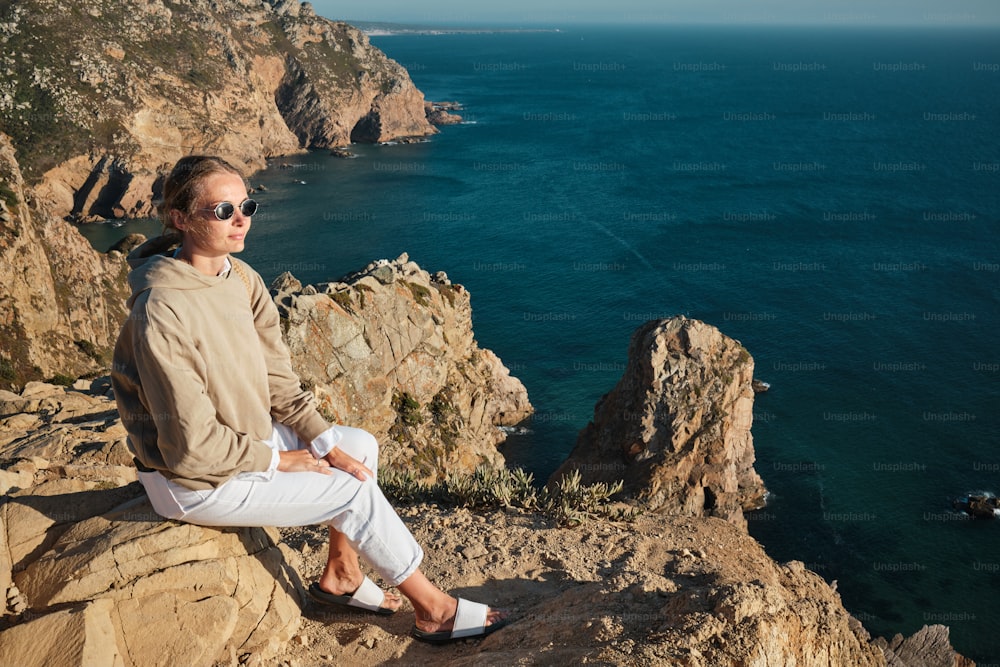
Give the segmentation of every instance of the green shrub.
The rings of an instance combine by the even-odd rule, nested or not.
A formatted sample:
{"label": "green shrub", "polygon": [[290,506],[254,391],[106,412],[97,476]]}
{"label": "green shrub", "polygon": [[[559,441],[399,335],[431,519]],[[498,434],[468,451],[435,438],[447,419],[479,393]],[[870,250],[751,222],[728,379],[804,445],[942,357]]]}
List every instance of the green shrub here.
{"label": "green shrub", "polygon": [[7,205],[8,209],[14,209],[18,203],[18,199],[16,194],[12,188],[5,182],[0,182],[0,199]]}
{"label": "green shrub", "polygon": [[415,426],[423,423],[424,419],[421,409],[420,403],[408,393],[402,392],[394,395],[392,403],[393,407],[405,425]]}
{"label": "green shrub", "polygon": [[51,384],[64,386],[69,387],[75,382],[76,378],[71,376],[59,373],[55,375],[51,380]]}
{"label": "green shrub", "polygon": [[443,284],[435,283],[435,286],[439,292],[448,302],[451,307],[455,307],[455,302],[457,297],[458,289],[454,284]]}
{"label": "green shrub", "polygon": [[624,483],[621,479],[612,485],[602,482],[591,485],[581,485],[582,478],[578,470],[574,470],[562,477],[552,489],[546,488],[541,499],[544,511],[554,517],[560,525],[574,526],[583,523],[586,519],[598,516],[608,516],[605,506],[608,500],[623,489]]}
{"label": "green shrub", "polygon": [[366,306],[366,294],[375,292],[370,286],[363,283],[357,283],[352,286],[358,294],[358,297],[360,302],[360,306],[363,310]]}
{"label": "green shrub", "polygon": [[430,484],[417,480],[412,470],[385,469],[380,474],[380,486],[388,497],[399,503],[442,503],[479,510],[518,508],[535,512],[553,518],[559,525],[571,527],[579,525],[588,519],[602,517],[614,520],[632,520],[639,512],[635,507],[613,508],[609,500],[622,489],[624,483],[583,485],[578,470],[566,475],[553,489],[537,490],[533,482],[533,476],[520,468],[512,469],[480,466],[472,474],[449,474],[445,480]]}
{"label": "green shrub", "polygon": [[9,360],[5,358],[0,358],[0,381],[9,382],[13,382],[17,377],[17,373],[13,363]]}
{"label": "green shrub", "polygon": [[103,357],[97,348],[95,344],[88,340],[78,340],[74,343],[84,354],[93,359],[99,363],[103,363]]}
{"label": "green shrub", "polygon": [[445,495],[461,506],[476,508],[503,508],[515,506],[533,510],[537,503],[536,492],[532,484],[533,476],[520,469],[495,468],[488,466],[478,466],[472,475],[448,475],[445,481]]}
{"label": "green shrub", "polygon": [[352,301],[349,291],[343,290],[330,295],[330,298],[346,311],[353,312]]}
{"label": "green shrub", "polygon": [[434,418],[434,421],[440,425],[444,423],[449,419],[459,414],[458,408],[452,403],[447,391],[447,389],[441,389],[432,399],[429,405],[430,412]]}
{"label": "green shrub", "polygon": [[415,283],[405,282],[412,294],[414,299],[417,303],[426,307],[430,305],[430,290],[422,285],[420,285]]}

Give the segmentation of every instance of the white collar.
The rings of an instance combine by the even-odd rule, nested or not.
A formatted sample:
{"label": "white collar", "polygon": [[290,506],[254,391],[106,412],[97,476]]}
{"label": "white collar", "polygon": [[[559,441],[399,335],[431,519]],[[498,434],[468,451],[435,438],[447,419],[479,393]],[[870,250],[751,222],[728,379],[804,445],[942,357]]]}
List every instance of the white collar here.
{"label": "white collar", "polygon": [[[216,275],[220,277],[225,276],[232,268],[232,264],[228,255],[225,258],[225,262],[223,267],[221,271]],[[180,245],[174,252],[172,256],[177,259],[181,250]]]}

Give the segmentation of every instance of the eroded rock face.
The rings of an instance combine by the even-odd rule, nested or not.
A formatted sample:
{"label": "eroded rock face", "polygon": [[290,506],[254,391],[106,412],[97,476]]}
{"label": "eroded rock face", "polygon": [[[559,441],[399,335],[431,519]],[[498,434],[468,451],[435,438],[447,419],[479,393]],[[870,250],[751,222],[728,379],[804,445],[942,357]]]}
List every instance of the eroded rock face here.
{"label": "eroded rock face", "polygon": [[[300,618],[294,571],[288,566],[276,531],[257,528],[215,529],[163,521],[142,498],[101,515],[80,521],[66,530],[42,556],[14,575],[15,584],[37,619],[12,628],[4,643],[33,655],[42,646],[51,654],[47,640],[18,642],[18,636],[32,636],[38,624],[51,631],[52,644],[66,642],[83,646],[93,644],[110,659],[78,664],[116,664],[111,658],[119,653],[130,664],[157,664],[157,655],[168,659],[163,664],[203,665],[246,652],[274,654],[293,636]],[[78,629],[73,616],[83,613],[89,621]],[[3,660],[4,664],[30,664],[34,661],[17,659]],[[93,641],[97,623],[102,641]],[[64,500],[72,502],[73,493],[67,493]],[[70,615],[60,612],[72,604]]]}
{"label": "eroded rock face", "polygon": [[925,626],[909,637],[904,638],[900,633],[889,640],[880,637],[874,642],[882,651],[886,658],[888,667],[975,667],[976,663],[956,652],[950,643],[950,628],[942,625]]}
{"label": "eroded rock face", "polygon": [[37,204],[57,216],[86,220],[92,217],[148,216],[158,192],[160,175],[182,155],[201,152],[222,155],[249,173],[265,167],[265,158],[356,141],[372,142],[436,132],[425,117],[423,98],[404,69],[371,45],[366,35],[351,26],[316,16],[310,5],[293,0],[219,3],[209,0],[174,3],[154,1],[91,3],[84,11],[66,11],[56,0],[25,0],[0,10],[0,32],[9,51],[18,54],[17,67],[0,90],[0,130],[12,135],[26,179],[34,187]]}
{"label": "eroded rock face", "polygon": [[679,317],[645,323],[632,336],[626,370],[614,389],[597,403],[593,420],[580,432],[575,449],[553,479],[577,469],[585,483],[625,481],[627,490],[653,511],[688,516],[717,516],[744,526],[743,510],[762,506],[765,489],[753,466],[754,454],[751,434],[753,397],[753,359],[738,342],[723,335],[718,329],[700,321]]}
{"label": "eroded rock face", "polygon": [[0,133],[0,303],[0,388],[23,386],[26,381],[61,374],[73,377],[98,371],[106,365],[125,314],[125,299],[128,295],[124,262],[120,253],[98,254],[71,224],[30,207],[25,184],[8,137]]}
{"label": "eroded rock face", "polygon": [[448,472],[467,472],[482,464],[502,465],[503,459],[495,446],[506,437],[498,426],[516,424],[532,412],[525,388],[490,350],[480,349],[474,338],[469,292],[440,273],[432,276],[404,255],[393,261],[378,261],[338,282],[303,287],[287,274],[275,282],[274,298],[285,320],[285,338],[291,350],[294,368],[319,397],[323,410],[332,421],[363,428],[373,433],[382,444],[382,456],[387,465],[414,470],[427,479],[440,479]]}

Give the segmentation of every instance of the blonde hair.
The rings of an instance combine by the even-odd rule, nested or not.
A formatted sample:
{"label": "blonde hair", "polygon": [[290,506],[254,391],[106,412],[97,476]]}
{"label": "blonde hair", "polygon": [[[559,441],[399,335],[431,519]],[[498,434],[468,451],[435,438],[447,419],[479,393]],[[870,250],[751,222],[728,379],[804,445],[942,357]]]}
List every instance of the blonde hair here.
{"label": "blonde hair", "polygon": [[244,175],[233,165],[220,157],[204,155],[192,155],[180,158],[164,181],[161,201],[157,207],[158,213],[166,232],[180,234],[179,230],[174,226],[170,212],[176,210],[188,215],[193,214],[203,183],[208,176],[219,173],[229,173],[240,177],[247,186]]}

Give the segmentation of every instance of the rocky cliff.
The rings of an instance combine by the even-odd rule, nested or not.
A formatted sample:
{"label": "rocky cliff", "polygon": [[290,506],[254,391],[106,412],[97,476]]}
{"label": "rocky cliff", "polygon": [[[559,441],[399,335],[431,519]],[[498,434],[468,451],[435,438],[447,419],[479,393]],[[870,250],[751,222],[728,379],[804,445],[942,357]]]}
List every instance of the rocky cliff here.
{"label": "rocky cliff", "polygon": [[151,215],[163,174],[181,155],[200,151],[222,154],[249,172],[262,168],[266,157],[358,141],[376,141],[435,132],[425,117],[424,100],[404,69],[372,46],[364,34],[350,26],[317,17],[309,4],[291,0],[100,1],[61,3],[54,0],[22,0],[0,4],[0,296],[0,387],[22,386],[28,381],[95,374],[107,360],[124,313],[125,266],[120,254],[99,255],[65,220]]}
{"label": "rocky cliff", "polygon": [[274,291],[296,371],[320,399],[321,407],[331,420],[369,430],[383,443],[382,458],[388,466],[411,470],[427,481],[443,478],[449,472],[469,472],[481,464],[502,465],[503,459],[495,447],[506,437],[498,426],[517,424],[533,411],[524,387],[491,351],[479,348],[473,334],[470,295],[461,285],[452,283],[441,271],[432,276],[404,255],[393,261],[378,261],[340,281],[302,287],[290,274],[277,279]]}
{"label": "rocky cliff", "polygon": [[105,369],[110,361],[110,352],[125,314],[125,265],[121,256],[97,253],[71,224],[30,207],[27,202],[29,196],[8,138],[0,133],[0,389],[21,386],[29,379],[52,378],[58,375],[73,378]]}
{"label": "rocky cliff", "polygon": [[[324,559],[322,530],[217,530],[161,521],[145,503],[105,381],[80,381],[73,390],[26,379],[98,374],[122,316],[122,258],[96,254],[64,219],[147,214],[162,170],[185,152],[216,151],[253,171],[266,157],[302,149],[430,133],[421,96],[398,67],[351,27],[321,19],[297,0],[94,0],[88,3],[23,0],[0,5],[0,227],[0,383],[18,392],[0,391],[0,586],[0,665],[274,664],[277,660],[356,664],[425,663],[725,665],[729,664],[866,665],[914,665],[925,646],[958,665],[942,627],[874,644],[843,608],[835,591],[797,563],[777,564],[742,530],[707,513],[740,523],[741,509],[753,505],[763,490],[753,472],[746,389],[753,365],[740,346],[692,323],[667,332],[652,326],[633,342],[630,383],[624,381],[599,405],[571,463],[591,480],[626,478],[635,497],[666,514],[646,515],[629,524],[592,521],[573,531],[555,527],[542,517],[509,509],[484,514],[426,506],[403,509],[406,521],[428,552],[425,570],[446,589],[514,609],[515,624],[489,639],[442,651],[409,640],[410,614],[375,621],[334,615],[305,605],[300,577],[315,577]],[[379,433],[390,462],[435,478],[443,470],[496,460],[497,427],[531,411],[522,387],[472,337],[467,293],[442,275],[430,276],[405,259],[377,264],[335,283],[303,287],[287,276],[275,289],[298,370],[317,392],[328,415]]]}
{"label": "rocky cliff", "polygon": [[557,479],[571,470],[578,470],[584,482],[625,480],[626,491],[656,512],[686,516],[716,516],[744,526],[743,510],[761,507],[766,489],[753,467],[754,455],[751,432],[753,399],[753,359],[741,344],[704,322],[680,317],[646,323],[635,331],[631,341],[626,369],[616,386],[596,404],[593,420],[581,431],[573,452],[552,478]]}
{"label": "rocky cliff", "polygon": [[0,58],[6,74],[0,81],[0,130],[11,136],[25,177],[39,206],[56,215],[80,219],[148,214],[157,192],[157,177],[181,155],[199,151],[221,154],[251,172],[263,167],[265,158],[313,147],[330,147],[355,141],[372,142],[435,132],[426,119],[423,98],[403,68],[370,45],[366,36],[353,27],[316,16],[310,4],[291,0],[124,0],[101,0],[65,3],[52,0],[22,0],[0,5]]}

